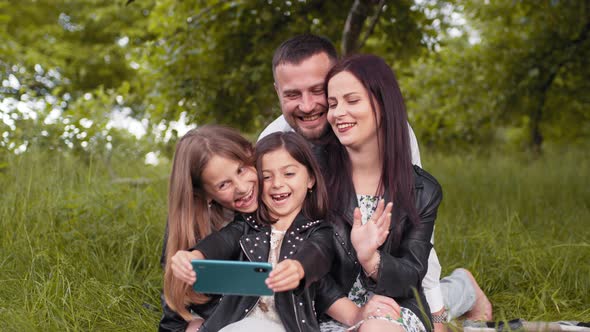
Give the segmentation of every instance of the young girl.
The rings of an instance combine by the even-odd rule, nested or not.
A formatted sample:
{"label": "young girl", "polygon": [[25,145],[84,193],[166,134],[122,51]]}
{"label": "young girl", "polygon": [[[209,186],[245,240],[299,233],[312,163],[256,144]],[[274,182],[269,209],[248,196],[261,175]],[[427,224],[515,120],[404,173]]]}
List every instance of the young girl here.
{"label": "young girl", "polygon": [[332,226],[323,220],[327,209],[327,196],[323,180],[307,143],[297,133],[273,133],[258,142],[256,149],[256,165],[260,181],[261,203],[255,215],[239,215],[229,225],[199,242],[193,251],[180,251],[172,258],[174,275],[190,285],[196,281],[196,276],[190,263],[190,259],[222,259],[269,262],[275,265],[266,284],[275,292],[274,296],[264,297],[240,296],[224,296],[214,312],[201,327],[201,331],[218,331],[225,327],[224,331],[247,330],[282,331],[315,331],[319,330],[313,302],[317,281],[330,269],[332,254]]}
{"label": "young girl", "polygon": [[[172,256],[179,250],[185,250],[192,247],[201,239],[221,228],[228,222],[227,211],[235,211],[241,213],[252,213],[258,208],[258,179],[254,165],[254,150],[250,142],[244,138],[235,130],[220,126],[208,125],[189,131],[177,144],[169,185],[167,234],[165,239],[162,262],[171,261]],[[165,298],[163,302],[164,314],[159,326],[159,331],[177,331],[194,330],[214,309],[218,299],[194,293],[191,287],[173,277],[171,264],[163,264],[165,269],[164,290]]]}

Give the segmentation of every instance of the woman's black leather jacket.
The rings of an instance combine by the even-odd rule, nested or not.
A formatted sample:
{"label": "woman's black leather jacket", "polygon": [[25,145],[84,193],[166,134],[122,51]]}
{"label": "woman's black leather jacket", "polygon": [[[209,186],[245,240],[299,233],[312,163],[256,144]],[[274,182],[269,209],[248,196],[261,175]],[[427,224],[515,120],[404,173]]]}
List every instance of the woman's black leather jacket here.
{"label": "woman's black leather jacket", "polygon": [[[431,238],[439,204],[442,199],[442,189],[436,180],[429,173],[414,165],[415,191],[416,206],[420,221],[419,225],[414,225],[405,213],[392,213],[392,221],[389,235],[385,242],[379,249],[381,257],[377,281],[366,277],[365,273],[361,273],[361,280],[365,287],[377,294],[391,297],[401,306],[408,308],[418,315],[428,330],[432,327],[429,307],[425,299],[422,287],[422,281],[427,271],[429,254],[432,247]],[[343,213],[341,218],[333,218],[334,234],[336,256],[330,274],[330,278],[326,278],[326,282],[333,285],[322,285],[322,292],[316,301],[330,305],[339,287],[342,297],[348,294],[361,270],[361,266],[357,259],[356,254],[350,239],[354,208],[358,206],[356,196],[349,204],[348,210]],[[402,232],[399,242],[394,239],[394,232],[396,228]],[[414,295],[418,295],[419,303]],[[318,306],[318,310],[326,310]],[[384,199],[388,203],[388,196]]]}

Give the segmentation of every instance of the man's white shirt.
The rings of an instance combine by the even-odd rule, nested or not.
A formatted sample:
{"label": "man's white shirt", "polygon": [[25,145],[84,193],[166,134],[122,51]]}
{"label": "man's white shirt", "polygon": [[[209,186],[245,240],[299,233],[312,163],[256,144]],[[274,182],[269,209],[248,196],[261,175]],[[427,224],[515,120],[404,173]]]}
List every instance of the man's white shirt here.
{"label": "man's white shirt", "polygon": [[[432,248],[428,260],[428,270],[422,282],[426,299],[432,312],[437,312],[442,309],[444,304],[440,287],[440,282],[441,266],[434,248]],[[283,115],[281,115],[265,128],[259,136],[258,140],[274,132],[284,132],[293,131],[292,127],[288,124]],[[417,139],[410,124],[408,124],[412,162],[415,165],[421,167],[421,162],[419,149]],[[430,242],[434,244],[434,231]]]}

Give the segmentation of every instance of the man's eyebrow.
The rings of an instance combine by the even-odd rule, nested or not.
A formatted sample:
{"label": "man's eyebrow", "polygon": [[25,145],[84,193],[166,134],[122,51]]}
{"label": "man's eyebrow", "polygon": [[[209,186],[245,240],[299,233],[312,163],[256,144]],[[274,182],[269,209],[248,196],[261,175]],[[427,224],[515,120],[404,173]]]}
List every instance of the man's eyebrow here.
{"label": "man's eyebrow", "polygon": [[296,89],[287,89],[282,92],[282,94],[293,94],[300,93],[300,90]]}

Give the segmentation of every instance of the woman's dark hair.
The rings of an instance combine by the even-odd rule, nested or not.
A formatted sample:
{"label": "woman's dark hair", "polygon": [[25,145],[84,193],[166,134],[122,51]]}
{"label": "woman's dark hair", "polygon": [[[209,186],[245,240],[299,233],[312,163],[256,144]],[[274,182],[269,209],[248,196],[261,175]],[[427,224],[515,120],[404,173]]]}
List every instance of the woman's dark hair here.
{"label": "woman's dark hair", "polygon": [[259,181],[259,207],[257,211],[257,219],[264,223],[274,224],[277,220],[271,217],[269,212],[261,197],[262,197],[264,183],[262,172],[262,157],[267,154],[283,148],[288,152],[291,157],[301,164],[306,167],[309,176],[315,178],[315,184],[311,192],[308,192],[303,205],[302,212],[309,219],[314,220],[325,219],[328,208],[327,206],[328,202],[327,193],[323,177],[319,167],[312,153],[309,143],[297,133],[293,132],[276,132],[261,139],[255,146],[256,165]]}
{"label": "woman's dark hair", "polygon": [[[382,172],[377,194],[383,193],[389,197],[394,204],[393,215],[398,216],[403,211],[407,214],[412,222],[417,224],[419,220],[415,205],[414,184],[414,176],[408,132],[408,126],[407,115],[402,95],[397,81],[393,71],[382,58],[374,55],[354,55],[339,61],[328,73],[325,82],[325,90],[328,94],[328,81],[340,72],[347,72],[356,77],[367,91],[370,99],[371,106],[378,128],[377,140],[382,162]],[[352,172],[350,160],[346,149],[338,140],[332,130],[327,139],[327,161],[326,183],[330,191],[330,204],[332,212],[342,217],[355,192],[352,180]],[[401,234],[401,230],[397,230],[395,235],[398,241]]]}

